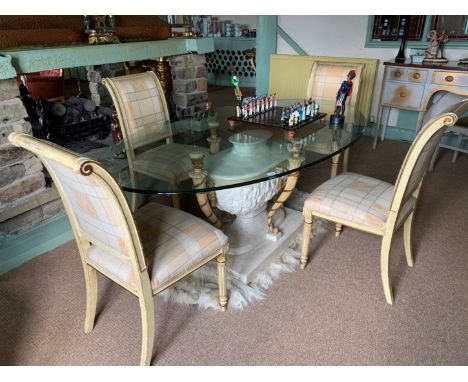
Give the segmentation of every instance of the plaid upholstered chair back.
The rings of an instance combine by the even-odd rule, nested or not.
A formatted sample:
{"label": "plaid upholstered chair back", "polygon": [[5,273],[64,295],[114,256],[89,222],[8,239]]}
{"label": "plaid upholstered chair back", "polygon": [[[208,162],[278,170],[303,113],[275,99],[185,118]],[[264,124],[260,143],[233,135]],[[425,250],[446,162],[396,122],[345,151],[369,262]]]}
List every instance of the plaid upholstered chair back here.
{"label": "plaid upholstered chair back", "polygon": [[172,135],[167,106],[163,90],[157,77],[154,72],[145,72],[136,74],[104,79],[103,83],[109,91],[115,106],[118,115],[127,153],[131,159],[135,159],[134,150],[144,145],[166,139],[167,143],[172,142]]}
{"label": "plaid upholstered chair back", "polygon": [[460,102],[453,103],[436,115],[430,114],[432,118],[425,123],[413,142],[406,156],[399,174],[395,187],[391,210],[395,211],[399,210],[397,206],[405,203],[419,187],[428,169],[433,154],[443,134],[449,126],[453,126],[457,121],[460,116],[467,112],[468,108],[468,99]]}
{"label": "plaid upholstered chair back", "polygon": [[[356,76],[353,80],[353,84],[352,91],[346,102],[346,106],[350,111],[355,106],[358,98],[360,81],[364,64],[345,63],[322,61],[317,61],[313,65],[309,79],[307,91],[307,97],[311,97],[322,101],[321,107],[321,111],[325,112],[329,114],[333,114],[336,101],[336,95],[343,81],[347,79],[347,76],[350,70],[355,70]],[[354,115],[352,113],[347,116],[347,122],[353,122]]]}
{"label": "plaid upholstered chair back", "polygon": [[114,261],[131,264],[133,269],[145,269],[145,264],[140,241],[128,204],[122,192],[110,174],[96,162],[83,158],[50,142],[39,140],[22,133],[13,133],[8,137],[14,144],[31,151],[38,156],[51,175],[60,194],[72,226],[81,256],[87,256],[89,250],[99,250],[107,252],[114,257]]}

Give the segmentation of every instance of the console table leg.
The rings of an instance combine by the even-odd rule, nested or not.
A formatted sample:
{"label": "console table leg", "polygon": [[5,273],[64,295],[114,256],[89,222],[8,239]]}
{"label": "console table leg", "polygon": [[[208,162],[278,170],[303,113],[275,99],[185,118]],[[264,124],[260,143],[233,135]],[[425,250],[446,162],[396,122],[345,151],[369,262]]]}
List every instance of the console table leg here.
{"label": "console table leg", "polygon": [[383,107],[379,107],[378,111],[377,116],[374,135],[373,144],[373,148],[375,151],[377,143],[379,134],[381,118],[383,109]]}

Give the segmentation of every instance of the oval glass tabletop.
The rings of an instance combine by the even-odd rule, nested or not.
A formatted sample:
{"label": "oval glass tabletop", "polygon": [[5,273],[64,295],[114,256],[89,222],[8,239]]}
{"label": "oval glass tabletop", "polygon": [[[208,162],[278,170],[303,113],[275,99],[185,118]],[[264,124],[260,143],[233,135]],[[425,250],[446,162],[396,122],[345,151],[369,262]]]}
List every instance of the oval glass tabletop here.
{"label": "oval glass tabletop", "polygon": [[146,127],[135,133],[124,136],[123,140],[113,145],[98,158],[116,178],[124,190],[137,193],[154,194],[177,194],[212,191],[242,186],[282,177],[303,170],[332,157],[340,153],[349,147],[361,137],[365,129],[361,124],[362,118],[352,107],[346,110],[344,124],[330,124],[330,115],[333,111],[334,101],[322,101],[319,112],[328,114],[316,120],[299,122],[292,126],[280,122],[283,110],[293,104],[297,104],[297,100],[283,100],[278,102],[277,108],[260,114],[253,118],[240,121],[232,120],[236,115],[236,107],[228,106],[215,108],[214,115],[189,118],[174,122],[165,121],[156,126]]}

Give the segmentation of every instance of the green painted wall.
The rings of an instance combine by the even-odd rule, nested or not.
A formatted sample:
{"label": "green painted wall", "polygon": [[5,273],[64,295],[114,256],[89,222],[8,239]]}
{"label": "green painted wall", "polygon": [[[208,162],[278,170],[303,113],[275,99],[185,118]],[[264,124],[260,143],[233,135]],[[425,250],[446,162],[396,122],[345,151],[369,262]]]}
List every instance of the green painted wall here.
{"label": "green painted wall", "polygon": [[48,220],[29,230],[13,236],[0,238],[0,275],[34,258],[73,239],[73,235],[67,215],[63,213]]}

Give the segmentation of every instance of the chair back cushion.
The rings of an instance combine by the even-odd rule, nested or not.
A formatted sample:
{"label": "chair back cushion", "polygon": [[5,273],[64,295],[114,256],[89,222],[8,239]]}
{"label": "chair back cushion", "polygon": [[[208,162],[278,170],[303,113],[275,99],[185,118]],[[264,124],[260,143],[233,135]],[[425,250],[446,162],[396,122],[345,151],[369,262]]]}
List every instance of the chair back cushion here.
{"label": "chair back cushion", "polygon": [[85,258],[90,246],[95,246],[101,248],[113,256],[116,262],[128,265],[134,271],[142,270],[146,268],[142,247],[130,209],[123,193],[111,175],[96,162],[85,158],[81,158],[69,151],[49,142],[36,139],[26,134],[14,133],[8,137],[15,145],[28,149],[38,156],[51,175],[60,194],[72,226],[81,255]]}
{"label": "chair back cushion", "polygon": [[443,134],[449,126],[453,126],[457,122],[458,118],[468,110],[468,99],[461,102],[451,103],[438,113],[429,112],[432,118],[427,121],[414,140],[405,158],[396,183],[391,210],[398,211],[400,205],[406,201],[411,197],[422,181],[428,169],[433,154]]}
{"label": "chair back cushion", "polygon": [[426,111],[423,118],[421,127],[425,127],[429,121],[435,117],[440,114],[446,109],[451,106],[464,100],[467,99],[467,95],[460,95],[448,92],[443,91],[439,91],[434,94]]}
{"label": "chair back cushion", "polygon": [[350,111],[356,104],[359,88],[361,74],[364,64],[342,63],[334,63],[317,61],[313,65],[309,79],[309,83],[307,91],[307,96],[314,99],[318,98],[322,100],[321,111],[331,114],[334,112],[337,93],[343,81],[345,81],[350,70],[355,70],[356,76],[353,80],[352,92],[346,101],[346,105]]}
{"label": "chair back cushion", "polygon": [[154,72],[145,72],[136,74],[104,79],[103,83],[109,91],[114,103],[119,120],[128,155],[134,160],[134,152],[137,148],[152,142],[156,142],[160,140],[170,138],[171,134],[168,111],[164,94],[158,79]]}

